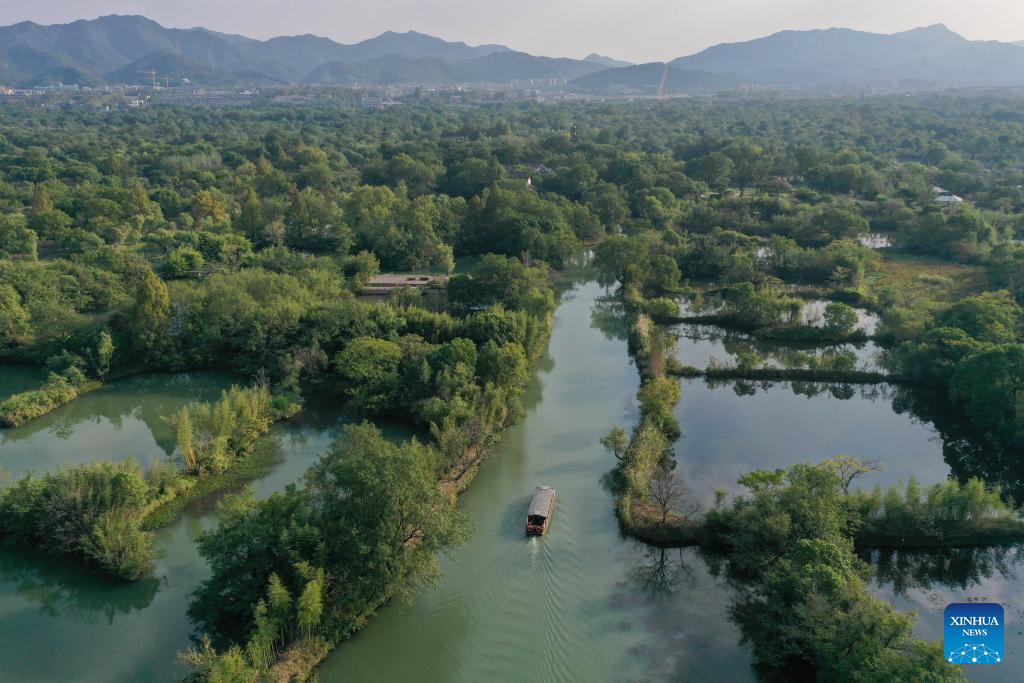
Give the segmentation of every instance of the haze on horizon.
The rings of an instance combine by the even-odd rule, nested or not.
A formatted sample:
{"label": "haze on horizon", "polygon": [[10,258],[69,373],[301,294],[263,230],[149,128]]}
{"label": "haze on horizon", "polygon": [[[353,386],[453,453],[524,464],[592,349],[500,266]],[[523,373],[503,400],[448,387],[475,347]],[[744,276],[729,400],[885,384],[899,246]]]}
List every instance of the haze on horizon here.
{"label": "haze on horizon", "polygon": [[520,0],[514,3],[484,0],[375,0],[370,3],[351,0],[308,0],[284,4],[277,0],[178,0],[174,4],[161,0],[54,0],[33,4],[4,0],[0,4],[0,26],[28,20],[42,24],[63,23],[110,14],[140,14],[171,28],[199,27],[258,38],[311,33],[349,44],[389,31],[413,30],[469,44],[499,43],[531,54],[579,58],[591,52],[636,62],[663,61],[690,54],[718,43],[748,40],[783,30],[841,27],[887,34],[941,22],[968,39],[1011,41],[1024,40],[1024,3],[1009,3],[1004,0],[899,0],[699,0]]}

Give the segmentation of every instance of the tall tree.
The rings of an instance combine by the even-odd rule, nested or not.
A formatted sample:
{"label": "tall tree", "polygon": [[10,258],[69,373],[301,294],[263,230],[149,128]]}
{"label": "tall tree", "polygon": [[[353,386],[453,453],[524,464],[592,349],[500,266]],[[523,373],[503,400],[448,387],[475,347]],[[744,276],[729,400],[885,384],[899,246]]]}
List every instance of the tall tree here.
{"label": "tall tree", "polygon": [[166,285],[151,271],[147,271],[137,292],[134,305],[131,312],[130,325],[133,345],[141,355],[141,360],[150,364],[159,365],[166,361],[165,355],[170,347],[169,331],[170,315],[170,298]]}

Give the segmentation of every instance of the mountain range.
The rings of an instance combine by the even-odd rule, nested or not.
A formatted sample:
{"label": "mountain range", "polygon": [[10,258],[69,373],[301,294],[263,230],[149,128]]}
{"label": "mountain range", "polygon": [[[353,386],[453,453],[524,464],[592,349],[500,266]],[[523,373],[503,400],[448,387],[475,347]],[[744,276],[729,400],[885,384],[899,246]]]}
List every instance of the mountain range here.
{"label": "mountain range", "polygon": [[995,85],[1024,84],[1024,50],[1020,45],[990,41],[970,41],[939,24],[894,34],[877,34],[836,28],[824,30],[780,32],[764,38],[744,42],[716,45],[696,54],[672,60],[670,66],[681,69],[698,69],[733,73],[748,81],[784,85],[807,85],[843,83],[859,84],[889,80],[920,81],[942,85]]}
{"label": "mountain range", "polygon": [[230,83],[245,82],[257,84],[300,82],[315,69],[331,63],[359,64],[381,59],[434,60],[445,62],[467,62],[511,49],[498,45],[469,46],[460,42],[450,42],[415,32],[401,33],[388,32],[350,46],[312,35],[279,37],[264,41],[202,29],[168,29],[144,17],[111,15],[93,20],[80,20],[68,24],[43,26],[28,21],[0,28],[0,83],[22,86],[59,82],[93,86],[102,83],[149,83],[153,72],[175,80],[182,77],[198,83]]}
{"label": "mountain range", "polygon": [[919,87],[998,85],[1024,85],[1024,44],[968,40],[939,24],[895,34],[877,34],[838,28],[808,31],[785,31],[750,41],[722,44],[665,63],[633,64],[594,53],[582,59],[535,56],[500,45],[468,45],[414,32],[388,32],[356,44],[343,44],[311,34],[261,40],[199,28],[173,30],[141,16],[112,16],[45,27],[28,21],[0,28],[0,84],[21,87],[57,83],[94,86],[106,83],[150,83],[154,78],[200,85],[259,85],[304,83],[309,85],[506,83],[534,79],[564,79],[579,91],[680,92],[727,90],[746,84],[780,87],[856,87],[877,83],[912,84]]}

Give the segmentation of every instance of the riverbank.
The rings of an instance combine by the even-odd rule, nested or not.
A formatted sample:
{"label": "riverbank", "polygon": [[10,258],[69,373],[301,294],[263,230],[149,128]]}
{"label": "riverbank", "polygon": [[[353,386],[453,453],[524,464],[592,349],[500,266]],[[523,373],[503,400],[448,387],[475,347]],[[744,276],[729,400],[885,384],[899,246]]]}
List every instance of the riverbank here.
{"label": "riverbank", "polygon": [[[308,680],[331,654],[367,626],[379,609],[390,602],[393,597],[389,594],[379,602],[370,606],[353,620],[354,628],[341,640],[333,644],[318,638],[294,642],[285,650],[271,666],[267,674],[267,680],[273,683],[290,683]],[[467,453],[465,462],[455,467],[438,482],[442,491],[450,495],[453,508],[457,503],[457,496],[468,489],[486,457],[486,450],[470,449]]]}
{"label": "riverbank", "polygon": [[[114,369],[101,379],[85,377],[77,368],[68,370],[63,373],[50,372],[37,387],[25,389],[4,397],[0,402],[0,428],[11,428],[23,426],[34,420],[47,416],[59,408],[70,404],[80,397],[98,390],[113,383],[142,375],[167,374],[166,370],[150,370],[135,367],[127,369]],[[27,366],[40,372],[45,370],[33,365]],[[202,368],[192,368],[197,372],[210,372]]]}
{"label": "riverbank", "polygon": [[[134,582],[114,581],[73,559],[31,549],[0,548],[0,632],[7,647],[0,655],[0,679],[93,683],[180,682],[188,672],[175,662],[174,652],[188,648],[194,628],[186,612],[191,594],[210,571],[197,549],[198,536],[216,527],[221,494],[216,493],[191,500],[170,523],[152,531],[156,557],[151,575]],[[174,411],[188,402],[187,396],[213,401],[233,378],[222,374],[189,373],[148,375],[113,384],[73,405],[74,415],[66,415],[66,409],[36,425],[30,437],[23,433],[26,428],[0,434],[0,463],[34,448],[46,450],[45,468],[57,468],[63,460],[72,464],[85,455],[118,458],[151,453],[161,460],[174,445],[173,432],[157,415]],[[275,423],[250,457],[261,458],[266,447],[273,453],[273,463],[265,474],[245,483],[259,501],[300,481],[304,472],[317,461],[343,425],[351,423],[352,417],[339,414],[336,405],[311,399],[297,416]],[[404,425],[386,420],[380,422],[389,440],[398,441],[423,436]]]}
{"label": "riverbank", "polygon": [[100,380],[87,380],[82,378],[78,381],[72,381],[63,376],[51,373],[41,386],[11,396],[0,402],[0,427],[19,427],[34,419],[44,416],[56,409],[70,403],[80,396],[99,389],[104,385]]}
{"label": "riverbank", "polygon": [[238,488],[268,473],[272,467],[281,462],[281,457],[273,442],[265,439],[260,441],[248,456],[237,460],[223,472],[200,478],[192,478],[175,490],[155,501],[143,512],[141,526],[144,531],[154,531],[175,522],[186,507],[205,498]]}

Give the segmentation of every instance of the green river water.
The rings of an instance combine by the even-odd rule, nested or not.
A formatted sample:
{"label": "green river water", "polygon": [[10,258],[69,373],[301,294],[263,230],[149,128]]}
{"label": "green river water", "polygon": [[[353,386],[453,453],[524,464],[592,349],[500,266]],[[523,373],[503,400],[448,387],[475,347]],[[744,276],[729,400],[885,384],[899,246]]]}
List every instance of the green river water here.
{"label": "green river water", "polygon": [[[750,656],[727,614],[732,593],[693,551],[656,551],[619,536],[611,496],[600,480],[614,463],[596,441],[615,423],[628,428],[636,418],[637,373],[628,360],[622,322],[612,298],[593,281],[570,287],[561,297],[549,350],[538,364],[525,398],[526,418],[507,432],[460,503],[476,522],[475,538],[443,562],[444,576],[438,587],[421,590],[411,606],[389,605],[329,658],[319,674],[324,683],[364,681],[569,681],[754,680]],[[191,630],[186,614],[189,593],[208,572],[193,544],[197,535],[214,523],[213,502],[205,502],[156,535],[160,557],[153,577],[131,585],[115,585],[81,570],[74,562],[0,547],[0,681],[174,681],[181,673],[173,654],[188,644]],[[714,487],[732,487],[739,472],[844,454],[881,459],[885,467],[870,483],[886,484],[916,476],[925,484],[941,480],[950,472],[934,427],[894,411],[888,390],[840,389],[815,395],[805,387],[785,384],[751,387],[685,381],[678,416],[686,434],[676,446],[679,468],[692,494],[708,501]],[[0,431],[0,465],[16,472],[102,458],[150,460],[168,456],[174,444],[161,417],[191,398],[213,398],[231,379],[218,374],[142,376],[113,384],[22,428]],[[938,636],[942,606],[953,599],[1001,598],[1010,616],[1024,614],[1024,592],[1017,590],[1013,572],[1022,560],[1010,551],[999,556],[960,558],[967,571],[908,579],[907,561],[875,583],[877,591],[903,608],[920,610],[919,631],[928,637]],[[343,422],[331,409],[309,408],[302,417],[274,427],[284,461],[253,487],[263,497],[295,481],[327,446]],[[538,483],[556,487],[559,501],[548,536],[527,541],[522,532],[526,503]],[[1006,667],[976,675],[982,680],[1014,680]],[[1006,629],[1010,655],[1023,636],[1013,627]],[[391,426],[388,434],[405,438],[410,432]],[[7,386],[8,368],[0,368],[0,388]]]}

